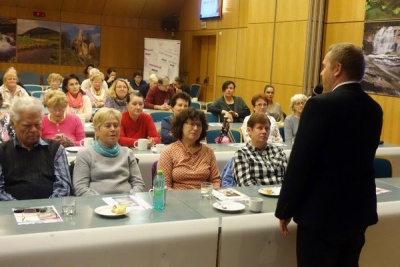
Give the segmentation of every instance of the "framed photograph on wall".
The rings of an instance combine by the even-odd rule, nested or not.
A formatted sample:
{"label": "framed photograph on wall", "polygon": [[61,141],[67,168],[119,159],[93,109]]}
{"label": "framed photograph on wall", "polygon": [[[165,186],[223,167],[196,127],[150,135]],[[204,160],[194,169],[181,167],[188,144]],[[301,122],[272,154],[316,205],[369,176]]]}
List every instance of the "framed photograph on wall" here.
{"label": "framed photograph on wall", "polygon": [[59,64],[60,62],[59,58],[60,52],[59,46],[60,42],[60,23],[56,22],[36,20],[31,20],[17,19],[17,62],[20,63],[47,64]]}
{"label": "framed photograph on wall", "polygon": [[85,66],[89,64],[93,64],[96,66],[100,66],[100,26],[96,25],[75,24],[69,23],[61,23],[61,65]]}
{"label": "framed photograph on wall", "polygon": [[0,18],[0,61],[3,62],[16,62],[16,19],[2,18]]}

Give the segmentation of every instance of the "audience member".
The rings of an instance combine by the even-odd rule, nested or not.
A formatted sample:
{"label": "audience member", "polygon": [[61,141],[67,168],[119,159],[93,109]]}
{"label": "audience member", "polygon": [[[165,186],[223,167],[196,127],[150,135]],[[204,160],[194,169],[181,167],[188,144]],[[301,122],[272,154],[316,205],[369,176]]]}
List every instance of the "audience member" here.
{"label": "audience member", "polygon": [[303,94],[295,94],[290,100],[290,107],[292,111],[292,114],[291,114],[285,118],[284,123],[285,142],[293,143],[291,142],[293,142],[296,135],[299,123],[300,117],[303,111],[305,104],[307,100],[307,96]]}
{"label": "audience member", "polygon": [[92,64],[88,64],[85,68],[83,72],[84,76],[85,74],[85,79],[89,79],[90,75],[89,73],[92,68],[94,68],[96,67]]}
{"label": "audience member", "polygon": [[41,124],[42,120],[43,106],[40,100],[36,98],[23,96],[14,100],[10,110],[11,125],[15,130],[15,138],[5,142],[0,145],[0,200],[15,200],[34,199],[60,197],[69,195],[71,184],[67,158],[64,148],[58,142],[41,138]]}
{"label": "audience member", "polygon": [[231,122],[243,122],[243,120],[246,116],[250,115],[250,111],[244,100],[240,97],[234,96],[233,94],[235,90],[236,84],[232,81],[225,81],[222,86],[223,96],[215,100],[208,109],[208,111],[216,115],[220,116],[220,120],[223,121],[225,116]]}
{"label": "audience member", "polygon": [[[16,69],[14,67],[10,67],[6,69],[5,73],[10,72],[8,71],[14,72],[17,76],[18,78],[18,75]],[[25,87],[18,79],[17,84],[18,85],[23,88],[25,89]],[[3,84],[3,80],[4,76],[0,78],[0,86],[4,85]],[[28,92],[27,92],[28,94],[30,93]]]}
{"label": "audience member", "polygon": [[109,89],[113,83],[116,79],[116,70],[113,68],[108,68],[107,71],[106,75],[105,80],[108,86]]}
{"label": "audience member", "polygon": [[117,194],[139,192],[144,191],[144,184],[140,170],[132,150],[126,147],[121,147],[118,143],[121,121],[121,113],[117,110],[105,107],[96,112],[93,121],[96,139],[91,146],[85,147],[77,153],[74,170],[73,178],[75,192],[76,196],[96,195]]}
{"label": "audience member", "polygon": [[156,144],[156,143],[160,143],[160,138],[158,134],[153,120],[149,114],[143,112],[143,108],[144,104],[143,97],[138,93],[134,92],[128,95],[127,100],[127,111],[123,112],[122,115],[120,135],[119,141],[120,145],[125,146],[132,147],[134,146],[134,142],[141,138],[147,138],[147,147],[150,148]]}
{"label": "audience member", "polygon": [[171,128],[172,121],[173,117],[177,116],[182,110],[190,106],[191,102],[191,98],[187,93],[183,92],[178,92],[180,93],[176,93],[171,99],[170,102],[172,109],[173,115],[163,118],[161,122],[161,140],[163,144],[169,144],[175,142],[177,139],[172,135]]}
{"label": "audience member", "polygon": [[[96,68],[91,68],[89,72],[89,77],[86,79],[82,81],[81,85],[81,89],[84,91],[86,91],[90,89],[92,85],[90,78],[93,75],[97,73],[100,73],[100,70]],[[103,75],[103,80],[101,88],[105,91],[109,90],[108,89],[108,86],[106,81],[104,81],[104,77]]]}
{"label": "audience member", "polygon": [[151,74],[149,77],[149,82],[141,86],[140,85],[139,91],[142,96],[143,94],[144,99],[146,99],[149,89],[158,84],[158,78],[156,74]]}
{"label": "audience member", "polygon": [[79,117],[74,114],[66,114],[66,110],[68,105],[68,100],[66,94],[60,91],[55,91],[53,90],[47,94],[45,100],[45,104],[50,114],[43,116],[42,121],[42,128],[41,133],[42,137],[55,140],[61,143],[64,147],[73,146],[80,146],[80,142],[85,136],[84,128]]}
{"label": "audience member", "polygon": [[262,113],[254,113],[247,122],[248,128],[247,130],[251,139],[246,145],[235,152],[233,167],[234,177],[238,186],[265,185],[279,184],[282,183],[287,164],[286,155],[282,149],[272,144],[268,144],[267,142],[270,129],[270,123],[266,114]]}
{"label": "audience member", "polygon": [[68,100],[67,113],[78,114],[83,114],[86,122],[89,122],[92,115],[92,108],[91,103],[89,97],[85,95],[84,91],[80,89],[79,78],[75,74],[71,74],[63,78],[62,88],[63,92],[67,95]]}
{"label": "audience member", "polygon": [[133,88],[132,88],[127,80],[118,78],[113,83],[107,92],[107,93],[104,106],[109,108],[113,108],[118,110],[122,112],[126,111],[127,107],[127,96],[133,92]]}
{"label": "audience member", "polygon": [[172,134],[179,140],[165,147],[162,151],[159,159],[157,169],[163,170],[163,175],[166,181],[166,186],[170,189],[200,189],[202,182],[211,182],[214,188],[220,188],[220,176],[214,151],[208,146],[199,142],[205,138],[208,127],[204,112],[191,107],[181,111],[178,115],[174,117],[172,125]]}
{"label": "audience member", "polygon": [[[266,114],[267,105],[267,98],[265,94],[258,94],[254,96],[253,97],[251,101],[252,105],[253,105],[254,113],[259,113]],[[272,116],[267,115],[270,122],[270,133],[268,139],[268,143],[282,143],[283,141],[279,131],[279,128],[275,120]],[[243,138],[245,142],[250,142],[251,140],[250,136],[247,130],[248,126],[247,123],[251,115],[250,115],[245,118],[241,127]]]}
{"label": "audience member", "polygon": [[[10,121],[10,117],[8,113],[6,112],[0,111],[0,143],[2,143],[11,139],[15,137],[15,133],[14,130],[11,126]],[[0,94],[0,102],[2,102],[2,94]]]}
{"label": "audience member", "polygon": [[284,115],[282,111],[281,107],[279,103],[274,103],[273,100],[274,95],[275,91],[274,87],[271,85],[266,85],[264,89],[264,93],[267,97],[268,101],[267,111],[268,115],[273,116],[277,123],[283,123],[284,119]]}
{"label": "audience member", "polygon": [[180,77],[175,77],[174,81],[173,82],[173,86],[175,90],[175,93],[184,92],[190,95],[190,87],[185,84],[183,79]]}
{"label": "audience member", "polygon": [[17,84],[18,80],[17,71],[13,68],[9,68],[5,73],[3,77],[3,85],[0,86],[0,93],[2,94],[3,98],[3,107],[8,108],[9,108],[15,99],[24,96],[29,96],[29,95],[25,89]]}
{"label": "audience member", "polygon": [[144,102],[145,104],[145,108],[152,109],[164,110],[168,110],[171,108],[169,104],[169,101],[175,93],[174,89],[169,86],[169,81],[168,77],[165,76],[160,78],[159,77],[157,85],[153,86],[148,92],[146,98]]}
{"label": "audience member", "polygon": [[42,101],[44,102],[46,94],[51,91],[54,90],[61,90],[61,87],[60,87],[63,80],[63,78],[60,74],[56,73],[50,73],[47,79],[47,81],[49,85],[41,97]]}
{"label": "audience member", "polygon": [[365,69],[365,60],[362,48],[350,43],[342,43],[330,46],[322,64],[321,79],[325,93],[310,98],[304,108],[291,153],[287,170],[278,201],[275,216],[280,219],[279,223],[281,232],[285,235],[289,235],[288,225],[293,218],[297,225],[297,266],[358,266],[359,256],[365,242],[365,232],[367,227],[378,222],[376,188],[374,174],[373,162],[380,139],[383,117],[382,107],[364,92],[360,83],[363,78]]}
{"label": "audience member", "polygon": [[131,85],[134,90],[139,90],[141,86],[147,85],[145,84],[147,83],[143,80],[143,76],[141,72],[139,71],[135,71],[133,74],[133,80],[132,85]]}
{"label": "audience member", "polygon": [[93,74],[90,78],[91,86],[89,89],[85,90],[86,95],[88,96],[91,102],[92,107],[96,108],[100,108],[104,106],[104,103],[106,92],[107,91],[102,88],[102,85],[104,81],[104,77],[103,73],[99,72]]}

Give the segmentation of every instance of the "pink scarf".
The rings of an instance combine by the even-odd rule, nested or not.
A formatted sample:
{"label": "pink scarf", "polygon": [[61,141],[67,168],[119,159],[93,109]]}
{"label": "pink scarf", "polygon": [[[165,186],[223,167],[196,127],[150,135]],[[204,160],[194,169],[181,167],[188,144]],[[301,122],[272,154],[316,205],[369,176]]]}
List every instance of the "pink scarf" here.
{"label": "pink scarf", "polygon": [[74,97],[68,92],[67,94],[69,105],[70,107],[78,109],[83,106],[83,97],[81,92],[78,93],[76,98]]}

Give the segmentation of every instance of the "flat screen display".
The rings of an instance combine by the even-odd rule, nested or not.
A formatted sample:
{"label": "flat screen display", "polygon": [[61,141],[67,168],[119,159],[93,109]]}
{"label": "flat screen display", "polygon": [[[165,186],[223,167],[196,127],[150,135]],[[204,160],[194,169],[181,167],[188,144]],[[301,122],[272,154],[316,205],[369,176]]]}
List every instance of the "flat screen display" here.
{"label": "flat screen display", "polygon": [[222,0],[200,0],[200,19],[204,20],[205,19],[210,19],[221,18],[222,14]]}

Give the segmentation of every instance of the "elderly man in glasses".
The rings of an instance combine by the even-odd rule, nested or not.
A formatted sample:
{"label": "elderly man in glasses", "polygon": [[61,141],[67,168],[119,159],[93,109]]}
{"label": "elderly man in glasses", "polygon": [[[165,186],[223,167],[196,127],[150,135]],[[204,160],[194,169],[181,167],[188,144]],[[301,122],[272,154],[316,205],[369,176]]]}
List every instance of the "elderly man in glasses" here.
{"label": "elderly man in glasses", "polygon": [[60,197],[69,195],[71,188],[71,182],[66,154],[64,148],[56,141],[41,138],[41,129],[43,106],[39,99],[31,97],[21,97],[14,100],[11,107],[10,114],[11,124],[15,130],[15,138],[1,144],[0,147],[0,201],[48,198]]}

